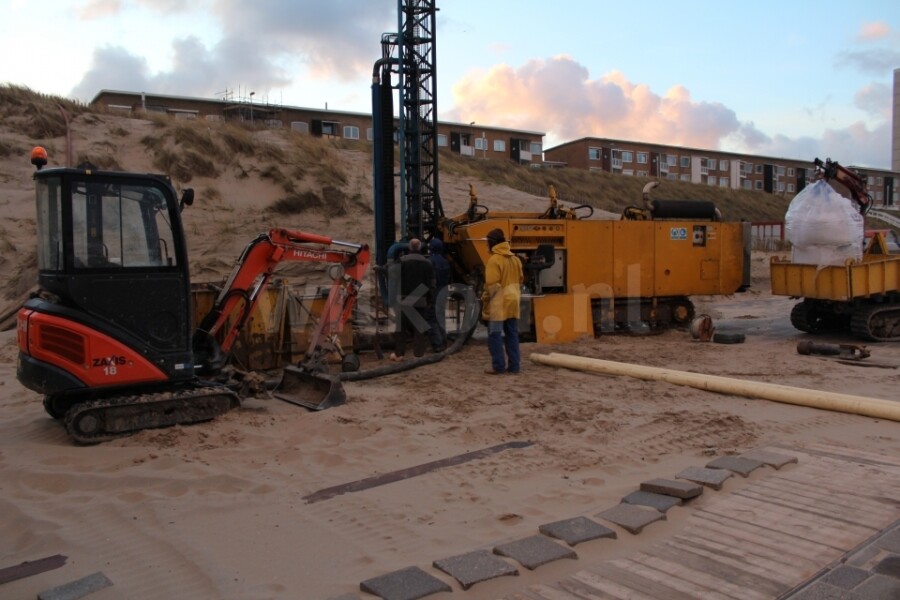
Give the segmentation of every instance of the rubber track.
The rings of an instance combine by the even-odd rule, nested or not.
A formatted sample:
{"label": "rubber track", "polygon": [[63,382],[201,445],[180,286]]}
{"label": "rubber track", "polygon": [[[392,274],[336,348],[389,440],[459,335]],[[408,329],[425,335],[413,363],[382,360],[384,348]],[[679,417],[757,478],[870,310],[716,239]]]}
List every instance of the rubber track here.
{"label": "rubber track", "polygon": [[[887,341],[900,341],[900,304],[888,304],[870,305],[861,308],[853,313],[851,321],[851,330],[854,336],[867,340],[880,342]],[[875,332],[871,329],[872,319],[877,315],[887,320],[880,333]],[[890,331],[894,335],[883,335],[884,331]]]}
{"label": "rubber track", "polygon": [[[68,433],[77,442],[84,444],[95,444],[146,429],[164,427],[179,424],[189,424],[210,420],[240,406],[239,395],[225,387],[203,387],[169,392],[115,397],[76,404],[66,413],[65,424]],[[84,431],[79,426],[85,417],[96,419],[96,431]]]}

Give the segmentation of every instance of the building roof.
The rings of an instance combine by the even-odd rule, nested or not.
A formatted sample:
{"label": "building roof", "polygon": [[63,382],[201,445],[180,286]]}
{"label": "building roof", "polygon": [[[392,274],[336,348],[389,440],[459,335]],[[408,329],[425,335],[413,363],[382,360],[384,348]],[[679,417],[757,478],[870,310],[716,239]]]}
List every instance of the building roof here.
{"label": "building roof", "polygon": [[[137,92],[118,90],[101,89],[90,102],[90,105],[98,102],[102,96],[115,94],[120,95],[139,97],[148,97],[160,99],[167,99],[180,101],[214,103],[226,105],[242,103],[238,101],[231,101],[223,99],[160,94],[148,92]],[[304,107],[265,103],[255,103],[261,108],[267,108],[276,107],[291,110],[371,118],[371,113]],[[475,127],[497,131],[513,132],[542,137],[546,135],[544,132],[502,127],[481,123],[470,124],[438,119],[440,124],[465,128]]]}

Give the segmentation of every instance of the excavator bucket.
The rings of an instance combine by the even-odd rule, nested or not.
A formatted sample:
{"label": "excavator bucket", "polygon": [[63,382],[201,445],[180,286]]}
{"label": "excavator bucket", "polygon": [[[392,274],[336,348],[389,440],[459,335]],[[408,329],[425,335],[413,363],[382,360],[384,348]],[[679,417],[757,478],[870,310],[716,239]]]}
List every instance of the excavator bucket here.
{"label": "excavator bucket", "polygon": [[344,404],[346,400],[346,394],[338,376],[320,371],[313,371],[300,367],[289,365],[284,368],[282,380],[273,394],[278,399],[312,410],[321,410]]}

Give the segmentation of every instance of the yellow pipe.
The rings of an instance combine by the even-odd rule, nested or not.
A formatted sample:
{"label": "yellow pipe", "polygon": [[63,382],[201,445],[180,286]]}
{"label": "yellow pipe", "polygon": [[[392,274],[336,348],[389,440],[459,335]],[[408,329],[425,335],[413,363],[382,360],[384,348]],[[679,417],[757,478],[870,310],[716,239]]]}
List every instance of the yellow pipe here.
{"label": "yellow pipe", "polygon": [[769,400],[779,402],[896,421],[900,421],[900,402],[822,391],[695,373],[576,356],[559,353],[542,354],[532,353],[529,358],[535,363],[578,370],[667,382],[715,392]]}

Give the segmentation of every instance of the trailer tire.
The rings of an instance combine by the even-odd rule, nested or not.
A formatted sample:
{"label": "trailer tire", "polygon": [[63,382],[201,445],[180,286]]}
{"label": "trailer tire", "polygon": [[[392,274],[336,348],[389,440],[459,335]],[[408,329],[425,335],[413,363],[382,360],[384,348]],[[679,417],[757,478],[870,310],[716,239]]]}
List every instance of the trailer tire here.
{"label": "trailer tire", "polygon": [[744,343],[745,339],[745,334],[735,333],[730,334],[726,333],[715,333],[712,338],[713,343],[728,344],[735,344]]}

